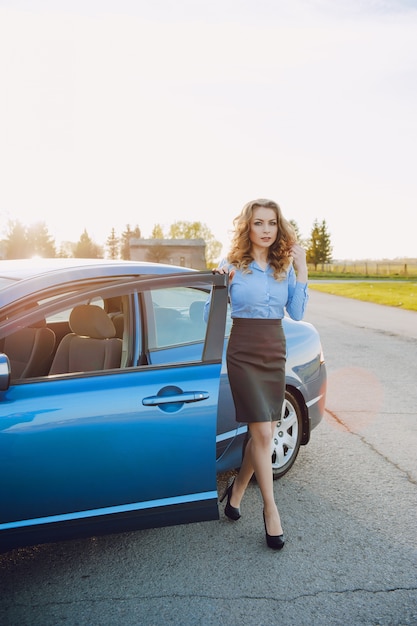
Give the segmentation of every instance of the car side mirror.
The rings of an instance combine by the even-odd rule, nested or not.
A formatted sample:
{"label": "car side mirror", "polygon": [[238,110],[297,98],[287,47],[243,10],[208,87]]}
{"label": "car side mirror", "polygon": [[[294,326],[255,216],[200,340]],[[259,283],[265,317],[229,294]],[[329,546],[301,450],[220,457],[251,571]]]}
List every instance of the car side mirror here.
{"label": "car side mirror", "polygon": [[10,363],[9,359],[6,354],[0,353],[0,391],[5,391],[10,387],[11,370]]}

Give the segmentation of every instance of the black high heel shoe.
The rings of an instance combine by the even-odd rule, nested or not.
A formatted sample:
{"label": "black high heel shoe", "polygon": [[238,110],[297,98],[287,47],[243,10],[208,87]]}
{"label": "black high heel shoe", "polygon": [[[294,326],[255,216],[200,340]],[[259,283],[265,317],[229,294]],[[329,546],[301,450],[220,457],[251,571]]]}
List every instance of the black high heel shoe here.
{"label": "black high heel shoe", "polygon": [[234,481],[227,487],[225,491],[220,500],[221,503],[227,496],[227,500],[226,505],[224,511],[225,515],[231,520],[236,521],[241,517],[240,509],[232,506],[230,503],[230,501],[232,494]]}
{"label": "black high heel shoe", "polygon": [[283,534],[273,536],[268,534],[266,526],[265,515],[263,510],[263,516],[265,531],[266,538],[266,542],[268,546],[269,547],[276,550],[281,550],[284,546],[285,542]]}

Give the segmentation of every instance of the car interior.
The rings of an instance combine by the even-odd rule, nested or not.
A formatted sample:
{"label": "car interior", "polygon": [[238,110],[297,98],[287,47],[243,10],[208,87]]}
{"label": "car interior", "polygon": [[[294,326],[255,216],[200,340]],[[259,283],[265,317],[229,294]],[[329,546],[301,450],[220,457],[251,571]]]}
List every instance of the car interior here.
{"label": "car interior", "polygon": [[[0,340],[0,351],[8,355],[11,368],[11,379],[17,381],[23,379],[77,372],[101,371],[122,367],[126,360],[125,314],[123,310],[123,297],[116,297],[74,306],[67,314],[67,319],[42,320],[27,327],[24,327]],[[153,303],[153,323],[148,329],[154,336],[152,348],[158,350],[204,340],[206,325],[203,318],[204,300],[192,301],[187,309],[179,309],[174,306],[163,306]]]}

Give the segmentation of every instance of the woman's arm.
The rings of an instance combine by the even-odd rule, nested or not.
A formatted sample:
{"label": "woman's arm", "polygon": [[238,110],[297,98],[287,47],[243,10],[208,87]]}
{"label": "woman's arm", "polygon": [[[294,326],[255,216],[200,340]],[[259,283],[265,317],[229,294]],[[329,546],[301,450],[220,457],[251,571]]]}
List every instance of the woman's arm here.
{"label": "woman's arm", "polygon": [[303,247],[298,244],[294,244],[292,249],[293,263],[297,276],[297,282],[306,283],[308,282],[308,269],[306,261],[306,253]]}

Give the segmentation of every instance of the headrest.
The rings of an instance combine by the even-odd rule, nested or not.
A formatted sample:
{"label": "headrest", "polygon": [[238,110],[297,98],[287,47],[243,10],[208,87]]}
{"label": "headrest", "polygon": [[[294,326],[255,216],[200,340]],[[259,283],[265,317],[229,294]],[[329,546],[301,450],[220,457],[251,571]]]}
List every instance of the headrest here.
{"label": "headrest", "polygon": [[[43,318],[29,324],[29,327],[34,328],[46,328],[47,326],[46,320],[47,319]],[[25,311],[26,310],[32,311],[39,306],[37,302],[31,302],[25,307]]]}
{"label": "headrest", "polygon": [[104,306],[105,310],[108,314],[121,312],[122,308],[122,300],[120,296],[116,297],[108,298],[104,301]]}
{"label": "headrest", "polygon": [[71,331],[77,335],[89,337],[97,339],[106,339],[115,337],[116,333],[114,325],[110,318],[102,308],[96,305],[77,305],[71,312],[69,320]]}
{"label": "headrest", "polygon": [[36,322],[30,323],[30,327],[33,328],[46,328],[47,326],[46,320],[44,318],[37,321]]}
{"label": "headrest", "polygon": [[203,321],[204,303],[203,301],[196,301],[192,302],[189,308],[189,316],[192,320],[196,322],[199,322]]}
{"label": "headrest", "polygon": [[156,321],[160,324],[169,324],[175,322],[179,318],[179,314],[177,310],[170,308],[158,307],[154,309]]}

